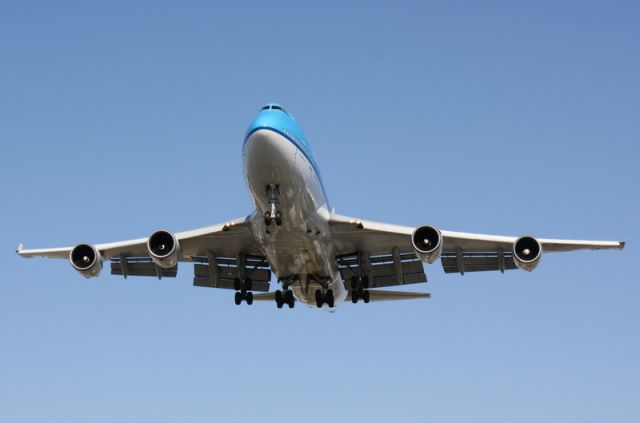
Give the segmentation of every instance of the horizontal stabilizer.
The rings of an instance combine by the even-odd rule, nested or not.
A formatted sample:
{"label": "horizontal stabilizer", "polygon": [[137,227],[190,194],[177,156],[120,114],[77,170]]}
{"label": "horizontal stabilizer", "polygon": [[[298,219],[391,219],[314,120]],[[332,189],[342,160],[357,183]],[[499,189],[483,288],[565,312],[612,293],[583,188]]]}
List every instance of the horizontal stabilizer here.
{"label": "horizontal stabilizer", "polygon": [[[371,302],[386,301],[406,300],[417,299],[426,299],[431,298],[431,294],[429,293],[412,292],[400,291],[376,290],[369,290],[370,300]],[[348,294],[347,301],[351,301],[351,293]]]}
{"label": "horizontal stabilizer", "polygon": [[[429,293],[399,291],[377,290],[369,290],[371,302],[384,301],[406,300],[417,299],[426,299],[431,298],[431,294]],[[275,302],[275,292],[270,292],[266,293],[254,294],[254,301],[271,301]],[[346,301],[351,301],[351,294],[348,294]]]}
{"label": "horizontal stabilizer", "polygon": [[253,296],[254,301],[270,301],[275,302],[275,292],[267,292],[265,293],[257,293],[259,294],[254,293]]}

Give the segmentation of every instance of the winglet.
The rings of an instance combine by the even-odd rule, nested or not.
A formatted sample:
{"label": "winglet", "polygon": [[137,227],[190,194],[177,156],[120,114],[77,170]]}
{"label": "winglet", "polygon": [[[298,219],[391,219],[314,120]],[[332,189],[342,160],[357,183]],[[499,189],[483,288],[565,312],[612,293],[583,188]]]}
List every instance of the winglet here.
{"label": "winglet", "polygon": [[20,243],[17,248],[16,251],[17,254],[21,254],[20,253],[23,249],[23,245],[24,244]]}
{"label": "winglet", "polygon": [[624,249],[626,244],[626,241],[622,241],[618,244],[620,245],[620,249]]}

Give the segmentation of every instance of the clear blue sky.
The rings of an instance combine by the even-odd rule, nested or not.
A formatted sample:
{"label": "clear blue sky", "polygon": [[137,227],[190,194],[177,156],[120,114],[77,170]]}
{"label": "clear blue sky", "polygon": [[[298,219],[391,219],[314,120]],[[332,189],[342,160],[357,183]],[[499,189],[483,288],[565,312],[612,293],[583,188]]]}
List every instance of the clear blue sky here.
{"label": "clear blue sky", "polygon": [[[640,284],[638,279],[640,111],[640,6],[634,1],[466,2],[129,2],[4,2],[0,3],[0,191],[2,199],[0,313],[0,420],[8,422],[120,422],[303,421],[512,422],[637,422],[640,418]],[[176,280],[102,278],[83,280],[65,261],[23,260],[12,253],[19,241],[32,248],[136,238],[161,228],[177,231],[224,221],[252,211],[241,168],[242,134],[262,104],[277,100],[297,117],[313,147],[332,203],[340,213],[406,225],[430,223],[444,229],[548,237],[630,240],[626,251],[546,255],[534,273],[445,275],[439,264],[426,266],[430,282],[416,288],[434,294],[429,301],[347,305],[333,315],[304,307],[280,311],[272,304],[236,307],[231,292],[192,287],[191,268],[185,264]]]}

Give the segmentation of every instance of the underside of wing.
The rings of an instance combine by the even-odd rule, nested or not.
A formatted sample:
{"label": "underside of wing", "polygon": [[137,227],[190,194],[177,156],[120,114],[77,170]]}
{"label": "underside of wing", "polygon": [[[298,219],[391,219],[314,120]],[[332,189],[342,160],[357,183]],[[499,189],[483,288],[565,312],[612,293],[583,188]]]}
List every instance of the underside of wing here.
{"label": "underside of wing", "polygon": [[411,240],[411,236],[415,228],[358,219],[334,214],[330,219],[330,225],[336,248],[338,255],[360,251],[366,251],[372,254],[381,253],[387,253],[397,248],[401,251],[413,251]]}
{"label": "underside of wing", "polygon": [[101,272],[103,260],[110,260],[111,274],[125,276],[145,276],[161,278],[177,277],[178,262],[194,262],[194,285],[213,288],[236,289],[239,282],[247,280],[253,291],[268,291],[271,274],[268,262],[262,256],[251,230],[251,216],[220,224],[173,234],[165,231],[157,231],[149,237],[125,241],[93,245],[81,244],[71,247],[44,249],[23,249],[21,245],[16,252],[23,257],[39,257],[69,259],[73,267],[86,277],[95,277]]}
{"label": "underside of wing", "polygon": [[427,282],[423,264],[412,251],[400,251],[397,247],[387,253],[374,253],[362,252],[337,256],[336,263],[348,290],[358,289],[360,284],[364,283],[364,288],[380,288]]}
{"label": "underside of wing", "polygon": [[[460,273],[480,271],[502,271],[519,268],[526,270],[533,270],[543,253],[582,250],[624,249],[625,243],[620,241],[569,240],[536,238],[528,236],[521,237],[468,233],[440,230],[430,227],[420,227],[416,228],[394,225],[337,215],[332,215],[330,223],[338,254],[361,254],[378,255],[391,254],[395,251],[405,255],[411,253],[430,263],[439,257],[446,273]],[[427,255],[415,248],[422,240],[413,238],[422,234],[417,230],[424,228],[431,230],[422,233],[431,233],[435,237],[428,241],[433,248]]]}
{"label": "underside of wing", "polygon": [[[180,246],[180,261],[192,261],[193,256],[206,256],[207,252],[212,249],[221,255],[234,256],[241,252],[249,254],[259,254],[260,250],[251,232],[250,217],[246,217],[219,224],[187,231],[175,233],[174,235]],[[130,240],[99,244],[93,245],[105,260],[122,257],[150,257],[147,243],[149,237]],[[24,249],[21,244],[16,253],[23,257],[69,258],[70,252],[75,247],[68,247],[44,249]]]}
{"label": "underside of wing", "polygon": [[427,282],[423,264],[415,254],[411,242],[411,236],[413,228],[362,220],[333,214],[330,220],[330,226],[337,253],[336,262],[338,268],[348,290],[357,289],[362,286],[369,288],[380,288]]}

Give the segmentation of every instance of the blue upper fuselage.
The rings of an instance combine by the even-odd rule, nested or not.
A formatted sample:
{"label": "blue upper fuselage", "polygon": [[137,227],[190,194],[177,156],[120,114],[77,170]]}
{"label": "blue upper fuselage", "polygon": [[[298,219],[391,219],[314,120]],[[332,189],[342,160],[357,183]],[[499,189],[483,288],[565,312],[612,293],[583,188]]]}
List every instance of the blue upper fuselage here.
{"label": "blue upper fuselage", "polygon": [[280,134],[296,145],[315,167],[315,161],[309,144],[305,138],[302,131],[294,118],[279,105],[274,103],[271,103],[264,106],[249,127],[245,136],[245,143],[251,134],[258,130],[263,129],[271,130]]}
{"label": "blue upper fuselage", "polygon": [[[244,142],[246,144],[247,139],[256,131],[264,129],[276,132],[284,137],[296,146],[311,164],[322,185],[322,181],[318,167],[309,144],[295,119],[279,105],[275,103],[269,103],[263,107],[255,119],[250,125],[245,135]],[[325,201],[328,201],[326,197],[326,193],[323,185],[322,189],[325,195]]]}

